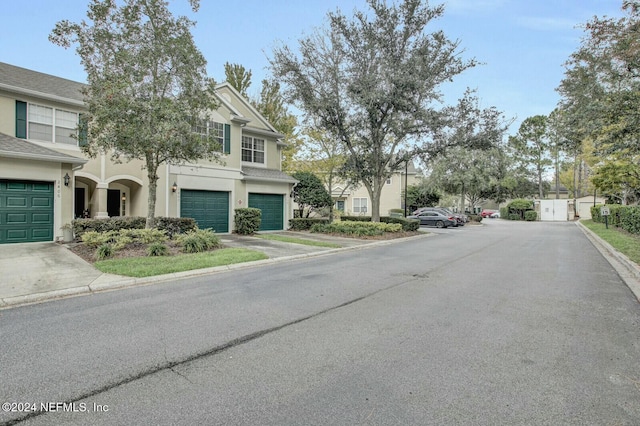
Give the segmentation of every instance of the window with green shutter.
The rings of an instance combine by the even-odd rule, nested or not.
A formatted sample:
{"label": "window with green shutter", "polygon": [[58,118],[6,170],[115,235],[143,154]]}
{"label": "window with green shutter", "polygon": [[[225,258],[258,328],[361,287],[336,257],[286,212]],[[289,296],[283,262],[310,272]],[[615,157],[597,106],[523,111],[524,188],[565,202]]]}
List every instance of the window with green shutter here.
{"label": "window with green shutter", "polygon": [[16,101],[16,128],[15,135],[17,138],[21,138],[26,139],[27,135],[27,103],[20,101]]}
{"label": "window with green shutter", "polygon": [[228,124],[224,124],[224,153],[226,154],[230,154],[231,149],[230,136],[230,125]]}

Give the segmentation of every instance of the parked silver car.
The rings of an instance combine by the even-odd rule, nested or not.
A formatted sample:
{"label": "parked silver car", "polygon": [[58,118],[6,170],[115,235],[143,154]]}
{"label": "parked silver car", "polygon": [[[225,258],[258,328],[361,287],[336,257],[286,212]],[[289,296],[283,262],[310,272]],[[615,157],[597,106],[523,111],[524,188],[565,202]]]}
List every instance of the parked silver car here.
{"label": "parked silver car", "polygon": [[456,219],[452,216],[446,216],[439,212],[430,210],[424,210],[415,215],[409,216],[408,215],[407,219],[414,219],[419,220],[421,225],[434,226],[440,228],[446,228],[450,226],[457,226]]}

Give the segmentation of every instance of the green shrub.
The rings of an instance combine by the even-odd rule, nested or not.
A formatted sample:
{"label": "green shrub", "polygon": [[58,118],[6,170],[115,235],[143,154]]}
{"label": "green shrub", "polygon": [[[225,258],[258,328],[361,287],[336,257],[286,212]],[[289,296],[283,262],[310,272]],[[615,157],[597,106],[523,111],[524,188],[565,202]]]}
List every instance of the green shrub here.
{"label": "green shrub", "polygon": [[260,230],[259,229],[261,224],[261,210],[256,208],[239,208],[235,210],[234,222],[235,220],[235,232],[242,235],[251,235]]}
{"label": "green shrub", "polygon": [[113,243],[116,232],[114,231],[99,232],[93,231],[88,231],[82,234],[81,239],[83,243],[92,248],[97,248],[103,245]]}
{"label": "green shrub", "polygon": [[174,235],[183,234],[196,229],[197,225],[195,219],[187,217],[176,218],[172,217],[157,217],[155,220],[155,226],[158,230],[165,231],[167,236],[172,240]]}
{"label": "green shrub", "polygon": [[398,223],[378,223],[368,222],[346,221],[342,221],[329,224],[316,224],[311,227],[311,232],[326,233],[339,233],[354,236],[377,236],[382,235],[386,232],[400,232],[402,229],[402,225]]}
{"label": "green shrub", "polygon": [[96,248],[104,244],[110,244],[114,250],[121,250],[129,244],[134,243],[148,244],[165,242],[168,238],[165,232],[157,229],[123,229],[116,231],[110,231],[102,232],[88,231],[83,234],[81,238],[84,243],[89,247]]}
{"label": "green shrub", "polygon": [[341,217],[342,222],[343,221],[351,221],[366,222],[370,222],[372,218],[370,217],[372,216],[347,216],[345,215]]}
{"label": "green shrub", "polygon": [[470,222],[476,222],[480,223],[483,219],[481,215],[475,214],[473,214],[468,216]]}
{"label": "green shrub", "polygon": [[169,254],[169,250],[167,246],[165,244],[161,243],[151,243],[147,248],[147,252],[148,256],[166,256]]}
{"label": "green shrub", "polygon": [[[614,204],[608,204],[605,206],[609,208],[610,214],[607,219],[607,223],[610,225],[621,228],[630,233],[636,234],[640,233],[640,206],[626,206]],[[606,207],[603,205],[591,206],[592,220],[596,222],[605,223],[605,216],[601,216],[601,207]]]}
{"label": "green shrub", "polygon": [[315,224],[326,224],[330,223],[329,218],[294,218],[289,220],[289,229],[296,231],[300,231],[309,230]]}
{"label": "green shrub", "polygon": [[76,219],[72,221],[72,225],[75,236],[81,237],[85,232],[92,231],[98,232],[117,231],[121,229],[144,229],[146,225],[146,218],[142,217],[111,217],[113,218],[93,219]]}
{"label": "green shrub", "polygon": [[528,210],[530,211],[525,211],[524,215],[525,221],[536,221],[537,219],[537,212],[532,210]]}
{"label": "green shrub", "polygon": [[534,210],[533,201],[525,199],[515,199],[509,203],[506,207],[507,213],[507,217],[511,220],[524,220],[526,211]]}
{"label": "green shrub", "polygon": [[187,253],[198,253],[221,247],[221,243],[219,238],[212,229],[203,229],[205,230],[196,229],[195,231],[187,232],[189,233],[179,235],[176,239],[178,243],[182,246],[183,251]]}
{"label": "green shrub", "polygon": [[406,219],[403,217],[381,217],[379,222],[386,223],[394,223],[402,225],[402,230],[409,232],[419,230],[420,226],[419,221],[416,220]]}
{"label": "green shrub", "polygon": [[96,258],[99,260],[103,260],[112,257],[115,251],[114,251],[113,247],[109,244],[104,244],[99,247],[98,248],[96,252]]}

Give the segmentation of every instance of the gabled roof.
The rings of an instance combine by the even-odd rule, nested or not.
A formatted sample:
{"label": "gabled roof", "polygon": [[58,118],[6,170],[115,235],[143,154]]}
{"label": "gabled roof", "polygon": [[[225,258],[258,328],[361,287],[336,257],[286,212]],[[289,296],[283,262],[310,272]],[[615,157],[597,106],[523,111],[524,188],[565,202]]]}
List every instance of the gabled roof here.
{"label": "gabled roof", "polygon": [[0,157],[37,160],[42,161],[66,163],[79,165],[87,163],[87,160],[58,152],[41,146],[23,139],[16,138],[2,133],[0,133]]}
{"label": "gabled roof", "polygon": [[275,169],[270,169],[242,166],[243,180],[254,181],[268,181],[286,183],[296,183],[299,181],[285,173],[279,170]]}
{"label": "gabled roof", "polygon": [[[247,126],[247,130],[271,136],[280,139],[286,136],[278,132],[260,112],[246,99],[227,81],[216,86],[216,89],[223,89],[227,90],[247,109],[248,109],[267,130],[261,129],[251,126]],[[244,116],[230,101],[220,94],[216,95],[220,101],[235,117],[232,117],[232,121],[241,121],[245,125],[253,121],[251,117]]]}
{"label": "gabled roof", "polygon": [[79,106],[84,106],[83,97],[81,90],[85,85],[81,83],[23,68],[0,62],[0,89],[4,89],[13,92],[45,99],[67,103]]}

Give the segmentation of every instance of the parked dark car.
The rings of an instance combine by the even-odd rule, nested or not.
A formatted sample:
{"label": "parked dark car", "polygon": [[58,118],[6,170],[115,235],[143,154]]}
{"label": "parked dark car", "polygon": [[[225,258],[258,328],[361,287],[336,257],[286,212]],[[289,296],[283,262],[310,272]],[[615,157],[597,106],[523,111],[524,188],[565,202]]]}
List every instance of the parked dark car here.
{"label": "parked dark car", "polygon": [[467,216],[451,212],[451,211],[445,208],[439,207],[422,207],[413,212],[414,216],[424,211],[434,211],[440,213],[445,216],[454,218],[455,222],[453,226],[463,226],[468,220]]}
{"label": "parked dark car", "polygon": [[450,226],[456,226],[456,219],[451,216],[446,216],[438,212],[430,210],[420,211],[417,215],[408,216],[407,219],[415,219],[419,220],[421,225],[434,226],[440,228],[446,228]]}

